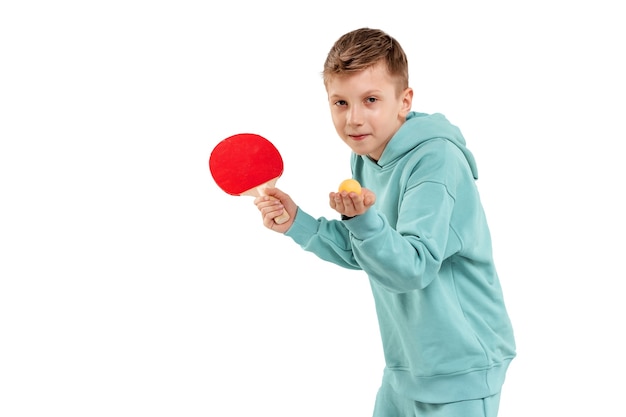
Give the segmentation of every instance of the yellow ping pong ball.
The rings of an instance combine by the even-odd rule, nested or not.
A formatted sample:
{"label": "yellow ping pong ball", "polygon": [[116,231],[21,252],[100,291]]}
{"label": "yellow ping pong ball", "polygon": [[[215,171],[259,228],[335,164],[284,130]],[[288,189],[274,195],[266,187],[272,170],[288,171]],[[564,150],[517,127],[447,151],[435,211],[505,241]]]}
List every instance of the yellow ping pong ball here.
{"label": "yellow ping pong ball", "polygon": [[353,179],[347,179],[343,181],[342,181],[339,186],[338,191],[339,192],[345,191],[349,193],[352,192],[359,194],[361,193],[361,186],[359,182]]}

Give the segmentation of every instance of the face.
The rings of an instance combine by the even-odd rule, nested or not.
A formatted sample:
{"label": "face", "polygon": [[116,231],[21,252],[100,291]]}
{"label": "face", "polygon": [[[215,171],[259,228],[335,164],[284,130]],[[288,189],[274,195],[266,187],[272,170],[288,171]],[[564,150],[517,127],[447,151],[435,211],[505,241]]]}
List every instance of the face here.
{"label": "face", "polygon": [[338,134],[342,139],[356,154],[367,155],[376,161],[380,158],[387,144],[404,122],[411,107],[413,91],[409,88],[398,94],[397,85],[389,74],[385,64],[381,62],[363,71],[350,75],[332,77],[327,83],[327,90],[333,123]]}

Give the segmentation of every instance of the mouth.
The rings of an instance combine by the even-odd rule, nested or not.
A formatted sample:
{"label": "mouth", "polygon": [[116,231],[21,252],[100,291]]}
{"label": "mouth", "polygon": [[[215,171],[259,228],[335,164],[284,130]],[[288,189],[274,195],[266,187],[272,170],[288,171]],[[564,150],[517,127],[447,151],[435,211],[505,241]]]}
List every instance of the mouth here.
{"label": "mouth", "polygon": [[353,140],[356,141],[360,141],[364,140],[367,136],[370,136],[367,134],[348,134],[348,137]]}

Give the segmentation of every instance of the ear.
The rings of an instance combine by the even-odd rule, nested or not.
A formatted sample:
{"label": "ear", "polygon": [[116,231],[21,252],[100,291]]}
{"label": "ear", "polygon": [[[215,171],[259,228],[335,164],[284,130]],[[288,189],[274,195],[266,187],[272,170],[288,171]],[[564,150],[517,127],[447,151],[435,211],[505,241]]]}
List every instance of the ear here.
{"label": "ear", "polygon": [[404,119],[411,110],[412,106],[413,93],[413,89],[409,87],[404,90],[401,95],[402,104],[400,109],[400,113],[399,115]]}

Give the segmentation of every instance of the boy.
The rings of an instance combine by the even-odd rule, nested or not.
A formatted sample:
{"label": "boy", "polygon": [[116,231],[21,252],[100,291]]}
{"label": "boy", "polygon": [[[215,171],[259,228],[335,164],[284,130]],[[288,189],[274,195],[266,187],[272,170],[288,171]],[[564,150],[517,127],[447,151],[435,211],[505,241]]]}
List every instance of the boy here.
{"label": "boy", "polygon": [[[338,135],[351,149],[352,176],[363,185],[362,193],[330,192],[330,206],[341,215],[341,220],[316,219],[305,212],[285,193],[275,188],[266,190],[268,196],[256,198],[255,203],[262,214],[265,226],[290,237],[304,249],[312,252],[322,259],[350,269],[361,269],[367,273],[375,301],[386,364],[374,408],[374,417],[496,417],[498,410],[500,393],[508,365],[515,355],[515,342],[492,256],[491,238],[475,182],[477,178],[476,164],[460,131],[440,114],[429,115],[410,111],[414,92],[408,85],[408,67],[406,55],[396,40],[380,30],[365,28],[347,33],[338,39],[327,56],[323,73],[333,122]],[[284,209],[292,216],[288,222],[280,225],[273,221]]]}

